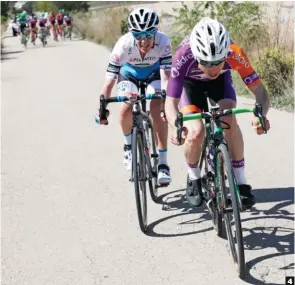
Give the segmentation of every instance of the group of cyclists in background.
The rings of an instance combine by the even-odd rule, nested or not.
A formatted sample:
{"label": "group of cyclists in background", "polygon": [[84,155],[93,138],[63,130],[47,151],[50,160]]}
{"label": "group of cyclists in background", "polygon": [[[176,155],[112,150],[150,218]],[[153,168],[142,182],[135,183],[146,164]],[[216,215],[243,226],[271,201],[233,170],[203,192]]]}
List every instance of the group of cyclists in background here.
{"label": "group of cyclists in background", "polygon": [[72,34],[72,25],[73,19],[71,15],[62,8],[56,15],[53,11],[49,13],[45,12],[38,13],[38,15],[33,12],[29,15],[26,11],[24,11],[15,17],[13,21],[17,28],[17,32],[20,37],[22,47],[26,47],[30,37],[32,45],[34,45],[39,33],[39,38],[44,47],[47,43],[47,39],[50,35],[50,29],[52,32],[53,40],[58,41],[58,34],[62,38],[71,38]]}

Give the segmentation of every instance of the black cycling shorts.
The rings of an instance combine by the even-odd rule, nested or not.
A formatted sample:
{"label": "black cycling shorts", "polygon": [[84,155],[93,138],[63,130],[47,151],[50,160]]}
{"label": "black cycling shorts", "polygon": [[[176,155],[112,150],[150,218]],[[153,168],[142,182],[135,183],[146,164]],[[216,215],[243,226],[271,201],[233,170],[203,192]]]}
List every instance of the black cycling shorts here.
{"label": "black cycling shorts", "polygon": [[223,99],[230,99],[236,102],[236,96],[233,84],[232,83],[231,76],[223,74],[213,80],[203,81],[197,80],[190,78],[185,78],[183,90],[180,101],[179,106],[180,111],[185,114],[195,113],[199,113],[203,111],[208,111],[207,101],[207,97],[217,102]]}

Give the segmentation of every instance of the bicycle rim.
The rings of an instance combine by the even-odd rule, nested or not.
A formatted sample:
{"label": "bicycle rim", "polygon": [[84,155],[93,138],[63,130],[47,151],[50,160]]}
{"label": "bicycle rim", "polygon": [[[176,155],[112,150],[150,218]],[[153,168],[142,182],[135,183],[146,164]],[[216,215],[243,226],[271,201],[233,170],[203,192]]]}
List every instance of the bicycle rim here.
{"label": "bicycle rim", "polygon": [[146,232],[147,228],[147,208],[146,185],[146,166],[144,150],[143,145],[143,134],[134,127],[132,137],[132,169],[133,181],[135,189],[136,204],[139,223],[142,232]]}
{"label": "bicycle rim", "polygon": [[[244,278],[245,270],[245,265],[244,248],[242,230],[239,208],[235,186],[233,176],[232,168],[228,153],[227,148],[224,144],[220,144],[218,148],[217,158],[218,160],[218,174],[221,198],[221,202],[226,231],[230,249],[231,254],[239,276],[240,278]],[[225,173],[227,176],[228,187],[226,187]],[[229,204],[228,194],[230,194],[231,203]]]}
{"label": "bicycle rim", "polygon": [[150,167],[149,171],[151,175],[150,179],[149,180],[149,184],[150,194],[153,201],[156,202],[158,198],[157,176],[158,172],[157,170],[158,164],[157,152],[155,138],[152,125],[150,121],[150,125],[148,127],[148,133],[150,145],[149,150],[150,163]]}
{"label": "bicycle rim", "polygon": [[214,181],[214,174],[209,172],[208,169],[209,162],[208,161],[209,153],[209,149],[208,144],[204,142],[204,143],[202,147],[202,151],[200,160],[199,161],[199,166],[201,171],[202,183],[202,189],[204,197],[207,201],[206,200],[206,205],[208,209],[211,216],[214,229],[216,232],[217,236],[221,237],[222,235],[222,216],[218,208],[217,202],[216,189]]}

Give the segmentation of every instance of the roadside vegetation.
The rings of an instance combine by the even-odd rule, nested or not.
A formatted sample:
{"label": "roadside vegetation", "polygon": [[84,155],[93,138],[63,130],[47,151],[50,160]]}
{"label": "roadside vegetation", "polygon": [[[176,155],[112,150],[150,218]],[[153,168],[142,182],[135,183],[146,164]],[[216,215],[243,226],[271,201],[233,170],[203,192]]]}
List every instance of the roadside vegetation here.
{"label": "roadside vegetation", "polygon": [[[264,4],[256,2],[210,1],[195,1],[188,7],[183,1],[181,8],[173,9],[173,14],[162,13],[160,18],[161,24],[168,19],[172,19],[172,24],[161,30],[171,37],[173,52],[185,36],[190,33],[193,27],[202,17],[207,16],[218,19],[229,30],[231,38],[244,49],[255,69],[262,79],[270,94],[272,107],[285,109],[290,111],[294,109],[294,12],[290,9],[288,17],[284,19],[283,29],[281,15],[282,3],[278,2],[275,15],[269,16],[269,22],[265,17]],[[89,40],[112,49],[119,37],[127,31],[127,18],[131,10],[127,5],[126,1],[115,1],[119,7],[109,8],[109,1],[97,1],[93,2],[79,1],[29,1],[21,8],[30,11],[57,11],[62,8],[72,13],[74,19],[73,30],[80,38]],[[239,96],[253,96],[245,86],[237,73],[233,72],[234,83]],[[12,1],[1,1],[1,27],[7,18]],[[135,2],[128,2],[134,4]]]}
{"label": "roadside vegetation", "polygon": [[[207,16],[218,19],[229,30],[231,38],[244,49],[254,68],[262,79],[270,95],[272,107],[285,109],[291,112],[294,108],[294,40],[293,36],[294,30],[294,22],[293,15],[290,9],[289,18],[285,19],[284,29],[280,28],[282,19],[281,14],[281,3],[277,4],[272,26],[263,19],[263,15],[262,6],[256,2],[233,2],[225,1],[223,2],[194,2],[193,8],[189,9],[184,3],[180,9],[174,9],[174,15],[164,14],[163,17],[173,17],[173,23],[172,28],[168,33],[171,38],[174,51],[185,35],[189,34],[195,23],[199,21],[202,17]],[[234,71],[233,76],[238,95],[254,97],[246,87],[238,74]]]}

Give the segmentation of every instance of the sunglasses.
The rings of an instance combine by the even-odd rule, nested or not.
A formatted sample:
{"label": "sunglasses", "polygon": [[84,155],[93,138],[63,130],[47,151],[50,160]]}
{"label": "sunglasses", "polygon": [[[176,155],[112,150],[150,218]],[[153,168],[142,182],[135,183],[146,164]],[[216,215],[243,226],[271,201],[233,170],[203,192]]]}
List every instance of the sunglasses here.
{"label": "sunglasses", "polygon": [[198,63],[206,67],[218,66],[219,65],[225,61],[225,57],[224,59],[213,61],[208,62],[210,61],[197,60],[200,62]]}
{"label": "sunglasses", "polygon": [[136,32],[132,32],[133,37],[137,40],[139,40],[150,39],[154,37],[157,32],[156,28],[155,30],[148,31]]}

